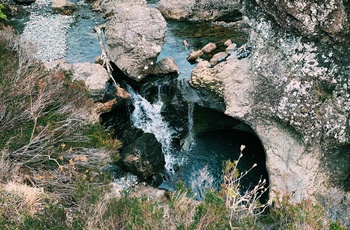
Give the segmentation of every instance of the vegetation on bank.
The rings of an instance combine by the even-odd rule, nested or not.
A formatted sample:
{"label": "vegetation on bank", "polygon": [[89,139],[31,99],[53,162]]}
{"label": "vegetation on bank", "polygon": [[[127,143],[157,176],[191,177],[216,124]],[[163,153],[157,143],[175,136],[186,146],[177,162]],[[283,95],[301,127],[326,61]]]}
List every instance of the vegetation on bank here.
{"label": "vegetation on bank", "polygon": [[7,18],[7,16],[1,11],[5,8],[3,4],[0,4],[0,19],[6,20]]}
{"label": "vegetation on bank", "polygon": [[124,191],[120,194],[115,192],[111,183],[112,177],[107,170],[101,170],[113,159],[118,159],[117,151],[122,144],[117,140],[113,140],[98,123],[92,123],[88,113],[93,113],[93,105],[83,83],[71,80],[71,73],[58,69],[48,70],[32,56],[34,49],[31,45],[22,41],[8,28],[0,27],[0,223],[1,229],[150,229],[275,229],[343,229],[340,224],[330,221],[321,206],[310,202],[295,205],[290,203],[288,197],[284,197],[273,206],[259,204],[259,192],[265,189],[263,181],[247,193],[239,194],[239,182],[242,175],[236,169],[237,162],[227,162],[222,192],[207,190],[204,202],[193,200],[193,194],[180,183],[175,193],[165,193],[161,200],[143,196],[138,196],[131,191]]}

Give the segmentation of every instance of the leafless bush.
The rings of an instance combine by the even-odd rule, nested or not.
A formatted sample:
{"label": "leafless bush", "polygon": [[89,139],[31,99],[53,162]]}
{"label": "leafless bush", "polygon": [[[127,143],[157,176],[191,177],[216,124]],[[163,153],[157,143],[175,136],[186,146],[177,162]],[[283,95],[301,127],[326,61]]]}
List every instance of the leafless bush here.
{"label": "leafless bush", "polygon": [[2,28],[0,32],[0,50],[6,58],[0,59],[1,76],[0,89],[0,179],[4,181],[3,175],[10,175],[18,168],[25,181],[36,187],[50,187],[61,196],[71,196],[75,181],[79,178],[86,176],[83,169],[88,168],[94,168],[99,169],[101,165],[105,163],[109,157],[107,151],[93,148],[89,146],[90,139],[85,132],[92,125],[88,113],[93,110],[93,101],[87,98],[86,87],[80,82],[72,82],[69,78],[69,74],[59,69],[46,70],[40,61],[36,60],[33,55],[34,51],[32,45],[23,40],[9,28]]}
{"label": "leafless bush", "polygon": [[246,146],[242,145],[240,149],[241,153],[238,159],[233,162],[227,161],[224,171],[224,181],[222,186],[222,190],[225,196],[225,202],[230,211],[230,225],[233,220],[238,221],[246,217],[251,216],[257,216],[265,211],[269,204],[261,204],[259,200],[263,194],[263,193],[267,191],[266,180],[260,179],[257,185],[252,188],[242,192],[241,187],[241,179],[249,173],[253,168],[257,166],[255,163],[251,168],[244,172],[240,173],[237,167],[239,162],[243,155],[242,152]]}
{"label": "leafless bush", "polygon": [[9,155],[6,149],[2,149],[4,150],[1,150],[0,163],[0,183],[5,183],[10,180],[14,179],[17,174],[18,170],[18,167],[14,166],[10,161],[9,159]]}

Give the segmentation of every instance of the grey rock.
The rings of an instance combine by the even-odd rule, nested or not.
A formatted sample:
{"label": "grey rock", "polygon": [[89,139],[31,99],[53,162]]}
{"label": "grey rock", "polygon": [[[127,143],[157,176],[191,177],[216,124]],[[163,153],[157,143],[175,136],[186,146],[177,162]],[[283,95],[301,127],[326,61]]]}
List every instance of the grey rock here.
{"label": "grey rock", "polygon": [[211,42],[211,43],[206,44],[202,49],[203,52],[207,54],[212,52],[217,48],[216,44]]}
{"label": "grey rock", "polygon": [[201,50],[197,50],[199,51],[194,51],[190,53],[190,54],[187,58],[188,61],[196,60],[198,58],[204,54],[205,53]]}
{"label": "grey rock", "polygon": [[76,5],[68,0],[52,0],[52,7],[55,11],[60,13],[64,15],[71,15],[76,9]]}
{"label": "grey rock", "polygon": [[107,20],[105,24],[105,32],[106,40],[109,52],[109,57],[119,68],[125,74],[136,81],[140,81],[150,74],[156,62],[157,56],[158,56],[165,41],[165,35],[167,23],[159,11],[153,8],[148,8],[145,0],[130,1],[120,0],[115,1],[107,0],[102,3],[101,7]]}
{"label": "grey rock", "polygon": [[225,41],[224,44],[224,45],[228,47],[229,46],[232,44],[232,40],[230,39],[229,39]]}
{"label": "grey rock", "polygon": [[175,61],[172,57],[168,57],[160,60],[155,66],[152,72],[152,74],[163,75],[165,75],[173,73],[177,74],[178,72],[178,67]]}
{"label": "grey rock", "polygon": [[210,63],[211,65],[215,65],[219,62],[224,61],[228,55],[228,53],[224,52],[220,52],[218,53],[217,53],[211,58]]}
{"label": "grey rock", "polygon": [[101,65],[88,63],[75,63],[77,64],[72,64],[73,79],[76,80],[83,80],[88,89],[91,97],[95,102],[102,101],[104,97],[106,84],[109,79],[109,76],[107,72]]}
{"label": "grey rock", "polygon": [[164,156],[162,152],[161,144],[157,142],[156,137],[152,134],[146,133],[129,145],[124,148],[121,154],[122,159],[121,160],[122,164],[124,168],[140,177],[142,179],[147,179],[151,177],[155,173],[160,170],[164,168],[165,164]]}
{"label": "grey rock", "polygon": [[[249,45],[243,49],[252,51],[247,58],[239,60],[233,54],[225,61],[218,64],[212,68],[194,68],[190,84],[199,89],[203,88],[216,93],[224,98],[226,106],[226,114],[244,122],[252,127],[262,142],[267,155],[267,167],[269,172],[271,191],[276,191],[281,197],[285,194],[292,194],[291,201],[298,202],[307,199],[315,199],[315,196],[336,183],[339,189],[349,190],[349,177],[345,175],[349,166],[349,158],[345,151],[350,145],[348,118],[350,110],[350,97],[347,91],[347,85],[349,73],[348,69],[349,61],[347,52],[337,52],[338,47],[306,41],[302,37],[285,32],[264,18],[251,20],[251,26],[255,29],[251,33]],[[339,63],[336,59],[343,59],[344,63]],[[271,193],[269,197],[275,197],[276,193]]]}
{"label": "grey rock", "polygon": [[229,45],[225,50],[226,53],[231,54],[237,49],[237,44],[233,43]]}

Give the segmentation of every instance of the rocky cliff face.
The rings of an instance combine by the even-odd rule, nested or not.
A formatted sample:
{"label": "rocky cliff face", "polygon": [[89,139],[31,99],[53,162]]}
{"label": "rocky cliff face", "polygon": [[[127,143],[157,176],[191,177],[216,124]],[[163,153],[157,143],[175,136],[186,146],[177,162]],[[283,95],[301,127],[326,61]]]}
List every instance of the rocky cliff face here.
{"label": "rocky cliff face", "polygon": [[[349,90],[349,55],[348,14],[343,1],[327,1],[320,3],[316,1],[247,1],[244,12],[248,17],[252,28],[248,46],[251,52],[250,56],[241,60],[231,57],[227,61],[207,70],[195,70],[192,75],[192,84],[197,87],[203,87],[220,93],[224,98],[227,107],[225,113],[250,125],[255,131],[264,145],[267,157],[267,167],[270,175],[271,197],[289,194],[295,202],[310,198],[314,198],[334,186],[339,190],[350,192],[349,182],[350,156],[348,149],[350,145],[349,126],[350,97]],[[328,194],[326,200],[331,203],[336,199]],[[350,221],[344,217],[344,223]],[[209,87],[215,85],[214,89]]]}
{"label": "rocky cliff face", "polygon": [[349,29],[348,16],[346,10],[347,1],[339,0],[327,0],[323,1],[315,0],[307,0],[309,1],[301,0],[268,0],[266,1],[256,0],[257,4],[281,26],[290,30],[295,30],[305,36],[317,36],[321,34],[327,34],[331,36],[338,36],[336,35],[347,33]]}
{"label": "rocky cliff face", "polygon": [[173,0],[162,0],[158,3],[157,7],[161,12],[165,18],[179,20],[205,21],[225,20],[230,21],[234,21],[242,17],[241,13],[242,5],[240,0],[233,0],[229,1],[225,0],[187,0],[183,1]]}

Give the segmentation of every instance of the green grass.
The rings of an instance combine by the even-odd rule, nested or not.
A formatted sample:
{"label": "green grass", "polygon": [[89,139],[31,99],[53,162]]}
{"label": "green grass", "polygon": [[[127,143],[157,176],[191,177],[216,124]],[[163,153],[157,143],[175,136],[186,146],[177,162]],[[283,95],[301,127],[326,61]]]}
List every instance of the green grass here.
{"label": "green grass", "polygon": [[7,16],[1,11],[5,8],[3,4],[0,4],[0,21],[2,19],[3,20],[7,20]]}

